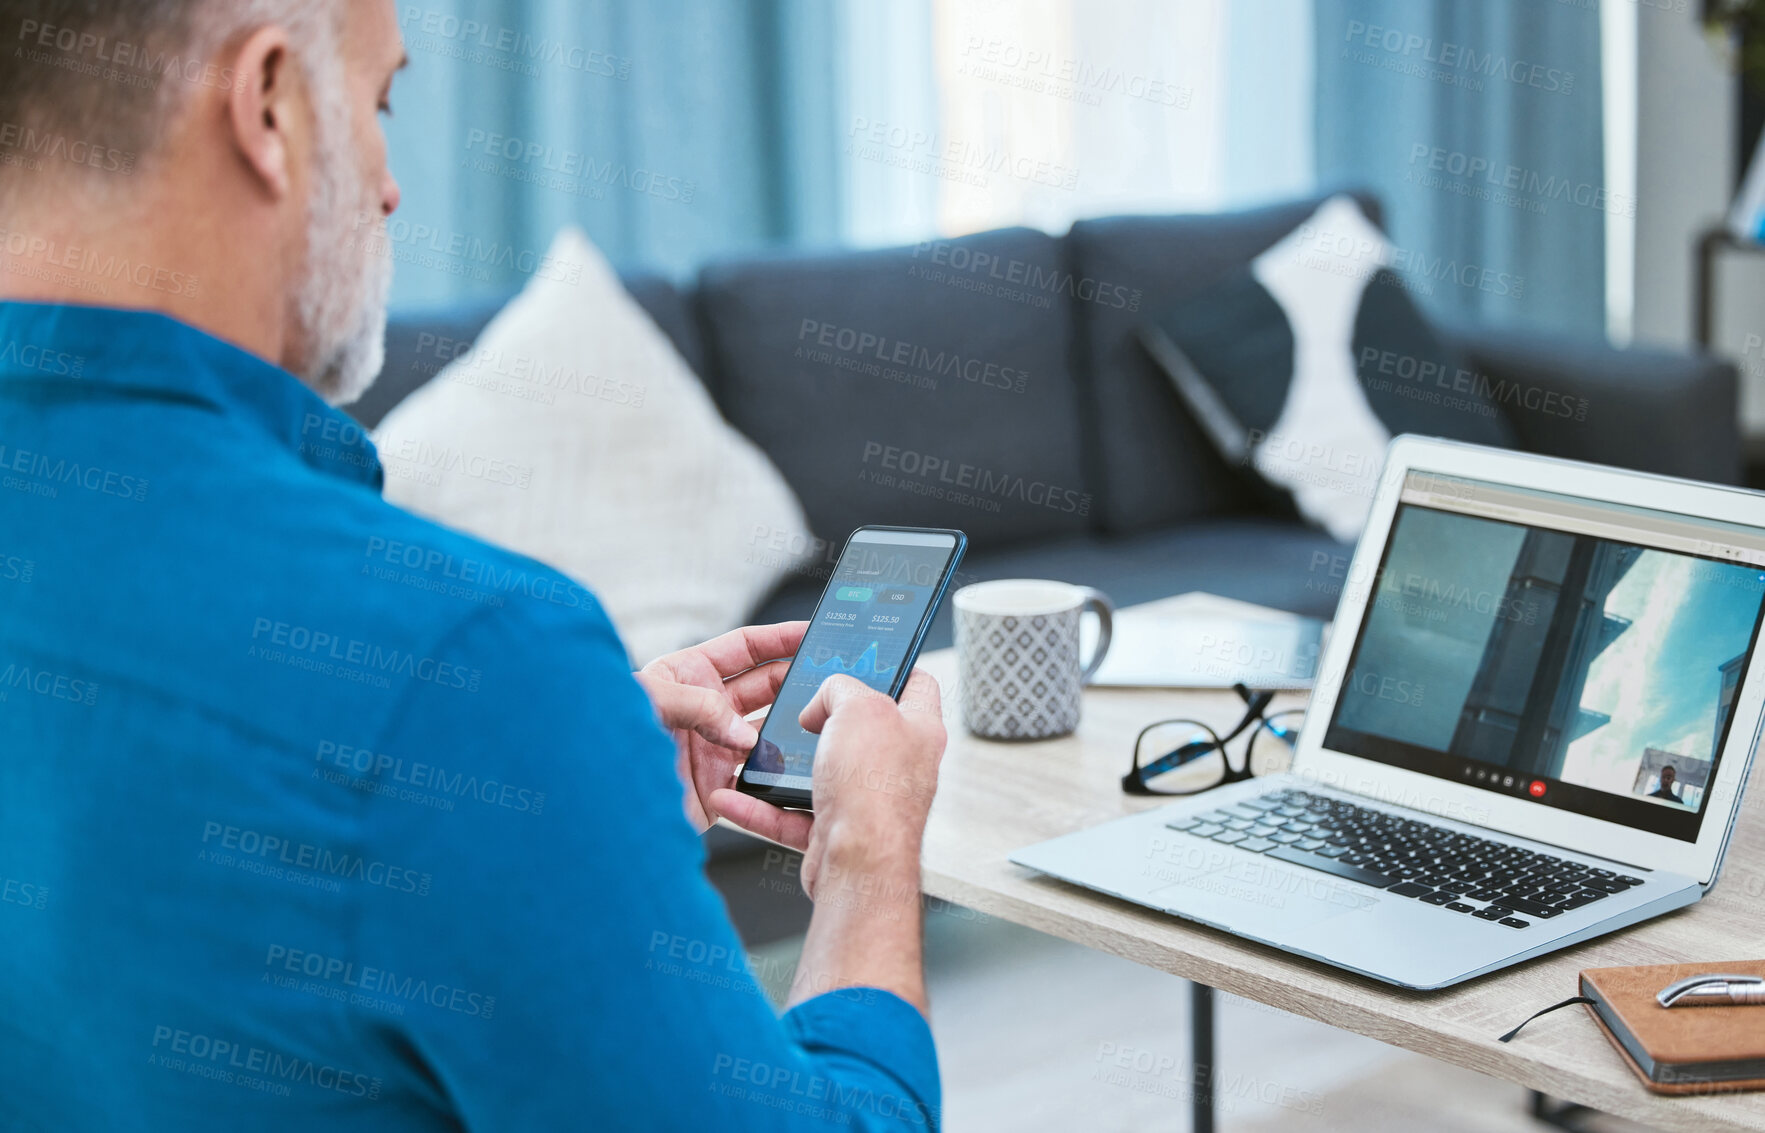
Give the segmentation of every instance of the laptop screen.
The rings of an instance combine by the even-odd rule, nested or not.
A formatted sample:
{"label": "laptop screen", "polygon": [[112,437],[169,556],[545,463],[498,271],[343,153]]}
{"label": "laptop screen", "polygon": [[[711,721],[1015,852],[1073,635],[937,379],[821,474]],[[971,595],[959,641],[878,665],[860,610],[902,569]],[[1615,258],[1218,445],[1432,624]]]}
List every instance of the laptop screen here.
{"label": "laptop screen", "polygon": [[1696,841],[1739,688],[1753,654],[1765,598],[1765,533],[1755,528],[1545,492],[1411,471],[1405,479],[1359,633],[1324,741],[1326,748],[1683,840]]}

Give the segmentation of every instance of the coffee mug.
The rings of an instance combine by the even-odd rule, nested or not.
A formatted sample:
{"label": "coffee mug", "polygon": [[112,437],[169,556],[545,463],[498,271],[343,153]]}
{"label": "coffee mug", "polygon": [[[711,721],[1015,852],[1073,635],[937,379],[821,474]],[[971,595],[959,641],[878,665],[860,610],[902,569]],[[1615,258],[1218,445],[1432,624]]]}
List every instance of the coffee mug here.
{"label": "coffee mug", "polygon": [[[999,580],[972,584],[956,592],[953,600],[963,720],[973,734],[990,739],[1045,739],[1070,733],[1079,723],[1082,687],[1101,665],[1110,644],[1113,607],[1108,598],[1094,589],[1057,581],[1031,580]],[[1087,608],[1099,617],[1099,631],[1093,657],[1080,662],[1080,618]]]}

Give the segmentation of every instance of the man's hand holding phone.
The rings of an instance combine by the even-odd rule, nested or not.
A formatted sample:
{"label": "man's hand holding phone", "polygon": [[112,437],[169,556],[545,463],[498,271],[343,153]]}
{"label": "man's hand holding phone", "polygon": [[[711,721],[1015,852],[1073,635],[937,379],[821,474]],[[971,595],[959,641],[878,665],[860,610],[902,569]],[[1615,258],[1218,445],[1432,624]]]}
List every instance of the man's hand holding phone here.
{"label": "man's hand holding phone", "polygon": [[752,832],[805,852],[799,875],[816,906],[789,1000],[793,1005],[830,990],[864,985],[892,992],[924,1012],[928,1009],[923,979],[919,863],[921,842],[946,742],[938,684],[929,674],[913,670],[898,701],[846,675],[834,675],[822,683],[796,722],[818,738],[812,776],[816,813],[784,809],[728,786],[756,733],[744,716],[774,702],[788,666],[775,660],[799,648],[807,623],[745,628],[652,662],[636,675],[677,741],[688,815],[701,830],[719,815]]}
{"label": "man's hand holding phone", "polygon": [[[720,815],[752,832],[800,850],[809,849],[814,817],[807,812],[783,810],[752,796],[729,790],[737,768],[755,743],[758,729],[744,717],[772,704],[809,623],[793,622],[734,630],[701,645],[650,661],[636,676],[678,745],[677,770],[686,790],[685,806],[689,819],[701,833]],[[899,703],[852,678],[838,675],[826,681],[798,719],[805,729],[820,736],[814,789],[819,808],[835,807],[836,795],[854,801],[837,809],[848,817],[836,825],[843,828],[862,824],[851,819],[861,812],[870,820],[907,820],[903,830],[913,832],[916,847],[933,791],[945,741],[937,683],[929,675],[914,670]]]}
{"label": "man's hand holding phone", "polygon": [[[701,829],[718,815],[747,830],[805,852],[799,875],[815,906],[790,997],[792,1004],[838,988],[865,986],[891,991],[924,1011],[919,860],[925,826],[946,741],[938,685],[913,662],[966,548],[966,535],[953,529],[863,527],[851,535],[818,602],[811,632],[804,623],[742,630],[653,662],[637,675],[678,741],[689,814]],[[757,733],[742,717],[768,704],[774,707]],[[789,666],[769,662],[794,653]]]}
{"label": "man's hand holding phone", "polygon": [[636,674],[663,723],[675,737],[678,751],[677,770],[686,789],[686,812],[696,831],[704,832],[718,815],[709,800],[714,792],[733,783],[737,769],[757,741],[758,730],[744,717],[773,703],[788,670],[788,661],[797,650],[809,625],[805,620],[733,630],[701,645],[656,658]]}
{"label": "man's hand holding phone", "polygon": [[849,676],[828,677],[798,719],[804,729],[819,736],[813,773],[816,813],[782,809],[750,795],[726,789],[713,793],[711,808],[746,830],[805,851],[802,875],[807,892],[815,898],[817,878],[825,870],[864,870],[904,868],[911,871],[917,895],[918,851],[946,743],[939,686],[930,675],[915,669],[898,702]]}
{"label": "man's hand holding phone", "polygon": [[717,790],[711,805],[739,825],[805,851],[799,873],[815,907],[788,1001],[792,1006],[826,992],[855,987],[880,988],[928,1013],[923,973],[919,851],[946,741],[938,683],[926,673],[914,670],[898,702],[849,676],[828,677],[798,719],[804,730],[819,734],[813,771],[814,813],[780,809],[754,796],[734,790]]}

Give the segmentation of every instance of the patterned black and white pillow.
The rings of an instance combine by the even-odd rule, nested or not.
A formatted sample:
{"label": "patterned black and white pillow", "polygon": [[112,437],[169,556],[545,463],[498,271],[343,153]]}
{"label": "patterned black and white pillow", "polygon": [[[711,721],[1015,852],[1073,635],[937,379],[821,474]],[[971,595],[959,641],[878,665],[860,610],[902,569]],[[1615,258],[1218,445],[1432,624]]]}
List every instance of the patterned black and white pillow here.
{"label": "patterned black and white pillow", "polygon": [[1514,443],[1512,428],[1463,358],[1436,334],[1410,298],[1403,278],[1391,270],[1393,247],[1350,196],[1335,196],[1271,248],[1141,329],[1143,343],[1223,456],[1289,496],[1302,516],[1340,541],[1353,542],[1364,526],[1391,436],[1410,432],[1502,447]]}

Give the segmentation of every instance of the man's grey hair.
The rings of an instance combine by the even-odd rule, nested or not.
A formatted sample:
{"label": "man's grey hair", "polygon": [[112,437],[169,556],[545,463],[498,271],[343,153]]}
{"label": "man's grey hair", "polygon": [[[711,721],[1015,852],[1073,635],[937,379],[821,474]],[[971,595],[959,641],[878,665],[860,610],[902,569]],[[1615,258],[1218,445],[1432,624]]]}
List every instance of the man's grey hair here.
{"label": "man's grey hair", "polygon": [[[227,87],[242,80],[216,59],[223,48],[241,36],[271,23],[287,28],[309,82],[335,81],[321,69],[336,65],[340,0],[0,0],[0,140],[9,129],[22,158],[35,154],[66,155],[75,142],[125,155],[131,167],[148,164],[188,96],[201,88]],[[33,162],[0,162],[0,190],[37,168],[48,169],[48,158]]]}

